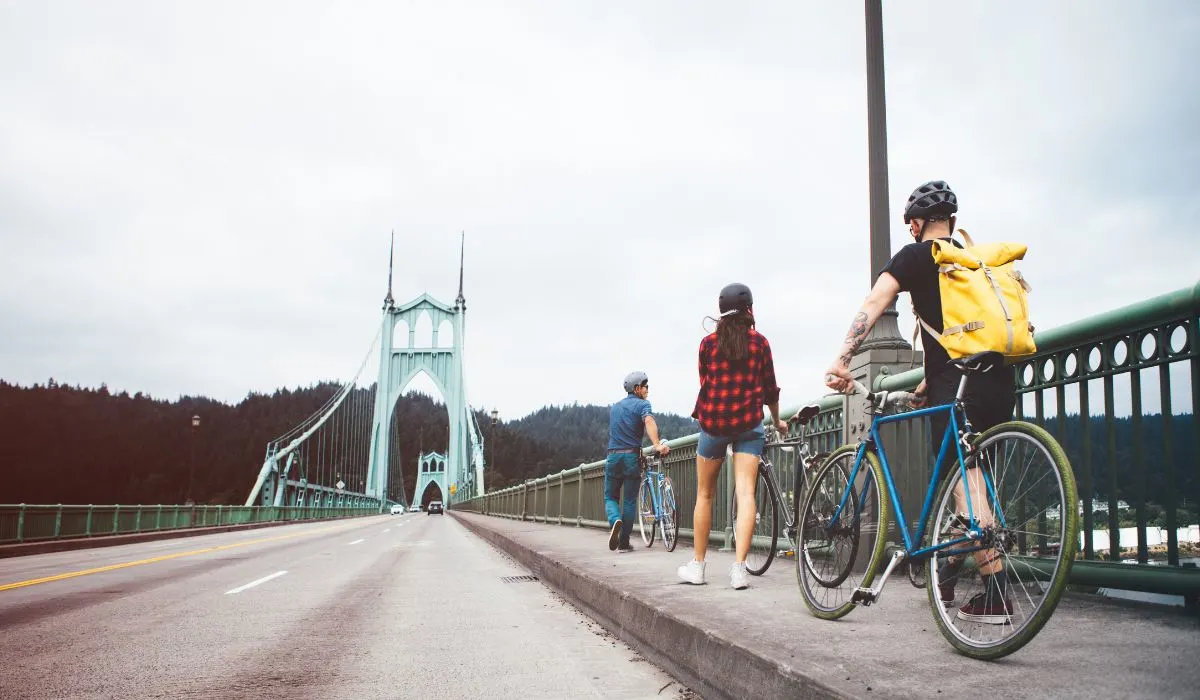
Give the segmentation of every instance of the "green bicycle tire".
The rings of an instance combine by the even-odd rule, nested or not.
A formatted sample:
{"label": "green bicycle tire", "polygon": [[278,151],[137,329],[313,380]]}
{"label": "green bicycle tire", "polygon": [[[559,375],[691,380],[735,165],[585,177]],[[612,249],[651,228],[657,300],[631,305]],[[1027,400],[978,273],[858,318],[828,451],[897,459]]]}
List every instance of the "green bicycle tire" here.
{"label": "green bicycle tire", "polygon": [[[831,453],[814,477],[809,480],[801,509],[797,516],[798,529],[797,533],[796,570],[797,582],[805,605],[815,617],[828,620],[836,620],[849,614],[855,606],[847,596],[847,601],[839,605],[827,607],[815,600],[806,583],[806,574],[808,555],[805,549],[806,535],[818,518],[809,512],[813,508],[815,497],[822,492],[821,485],[829,472],[838,468],[838,462],[844,460],[849,454],[849,465],[843,473],[843,479],[847,478],[858,448],[857,444],[843,446]],[[877,503],[878,525],[875,540],[868,554],[869,558],[863,574],[857,585],[863,587],[869,587],[882,566],[890,520],[890,500],[880,463],[875,453],[869,450],[864,453],[864,460],[875,486],[874,491]],[[850,566],[857,558],[857,546],[852,550],[856,553],[849,561]],[[851,498],[857,501],[857,495],[852,486]],[[845,581],[846,574],[839,577],[839,584]],[[834,586],[823,586],[818,581],[817,586],[830,589]]]}
{"label": "green bicycle tire", "polygon": [[[1065,590],[1078,546],[1079,515],[1076,507],[1062,507],[1059,512],[1065,514],[1060,542],[1058,562],[1042,600],[1027,621],[1012,635],[994,644],[982,645],[969,643],[950,629],[940,610],[941,604],[937,586],[933,585],[937,557],[930,557],[925,577],[932,584],[927,586],[928,597],[935,620],[941,633],[958,652],[975,659],[994,660],[1008,655],[1020,649],[1035,637],[1052,615]],[[1023,435],[1041,446],[1051,458],[1053,466],[1059,477],[1064,503],[1073,505],[1078,503],[1077,489],[1072,467],[1062,447],[1052,435],[1041,427],[1022,421],[1010,421],[990,428],[975,439],[976,455],[983,454],[990,442],[998,442],[997,438],[1015,434]],[[943,504],[950,490],[958,478],[945,478],[934,503]]]}

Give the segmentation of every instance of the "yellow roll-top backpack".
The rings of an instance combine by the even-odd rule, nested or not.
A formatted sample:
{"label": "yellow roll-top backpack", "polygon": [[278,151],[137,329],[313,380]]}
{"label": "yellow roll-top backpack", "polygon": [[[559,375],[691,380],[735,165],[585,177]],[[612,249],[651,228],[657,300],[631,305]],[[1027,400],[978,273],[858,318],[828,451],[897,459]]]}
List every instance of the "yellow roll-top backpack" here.
{"label": "yellow roll-top backpack", "polygon": [[993,243],[976,245],[965,231],[958,229],[967,246],[961,249],[948,240],[935,240],[932,255],[938,271],[943,331],[938,333],[918,316],[919,325],[938,340],[952,359],[987,351],[997,351],[1012,360],[1035,354],[1034,328],[1029,319],[1027,295],[1031,288],[1014,266],[1014,262],[1024,257],[1027,247],[1019,243]]}

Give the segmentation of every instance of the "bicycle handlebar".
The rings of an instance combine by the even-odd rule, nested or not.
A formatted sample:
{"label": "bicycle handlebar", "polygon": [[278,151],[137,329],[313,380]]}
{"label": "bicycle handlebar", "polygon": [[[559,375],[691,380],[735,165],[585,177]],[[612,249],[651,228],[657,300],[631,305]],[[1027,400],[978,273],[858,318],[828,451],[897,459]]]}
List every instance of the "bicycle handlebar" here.
{"label": "bicycle handlebar", "polygon": [[872,392],[858,380],[852,380],[856,393],[861,393],[871,404],[881,407],[889,404],[897,407],[908,406],[925,398],[910,392],[897,391],[891,392],[886,391]]}

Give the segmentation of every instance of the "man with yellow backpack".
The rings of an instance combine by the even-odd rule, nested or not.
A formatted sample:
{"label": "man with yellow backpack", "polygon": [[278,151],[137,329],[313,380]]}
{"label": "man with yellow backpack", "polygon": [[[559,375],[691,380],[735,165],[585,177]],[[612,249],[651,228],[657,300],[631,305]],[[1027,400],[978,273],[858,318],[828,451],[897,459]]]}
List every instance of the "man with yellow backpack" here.
{"label": "man with yellow backpack", "polygon": [[[1034,352],[1024,293],[1029,288],[1011,264],[1025,254],[1024,246],[1010,244],[973,245],[968,237],[966,249],[952,238],[958,209],[957,196],[943,180],[920,185],[907,200],[903,218],[915,242],[904,246],[880,272],[876,282],[850,328],[836,360],[826,371],[826,386],[840,392],[854,391],[849,364],[882,312],[891,306],[900,292],[909,292],[919,324],[924,352],[925,377],[914,393],[923,398],[920,405],[944,405],[954,401],[963,373],[949,361],[989,349],[1014,358]],[[962,398],[973,431],[980,432],[1011,419],[1016,400],[1013,373],[999,364],[971,376]],[[959,608],[959,618],[970,621],[1004,625],[1011,613],[1005,572],[999,561],[977,562],[986,580],[984,591]],[[939,572],[941,601],[949,608],[954,604],[955,577],[963,564],[962,557],[950,558]],[[932,451],[936,456],[950,415],[941,411],[931,416]],[[972,503],[986,502],[981,487],[968,463]],[[958,513],[968,512],[962,488],[955,492]],[[947,477],[945,466],[939,478]]]}

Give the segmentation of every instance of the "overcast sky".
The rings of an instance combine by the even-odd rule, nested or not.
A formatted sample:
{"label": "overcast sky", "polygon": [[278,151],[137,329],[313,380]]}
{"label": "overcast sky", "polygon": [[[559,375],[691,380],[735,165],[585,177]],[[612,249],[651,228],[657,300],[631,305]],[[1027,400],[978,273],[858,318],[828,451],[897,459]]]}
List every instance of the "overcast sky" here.
{"label": "overcast sky", "polygon": [[[772,342],[785,406],[823,395],[821,377],[868,288],[868,198],[864,20],[862,3],[732,2],[69,2],[1,0],[0,5],[0,378],[27,385],[48,380],[177,398],[186,393],[236,403],[248,394],[353,377],[378,326],[386,285],[389,230],[396,230],[395,298],[401,302],[425,292],[452,304],[457,288],[460,230],[466,233],[467,371],[470,403],[513,419],[547,404],[608,403],[621,397],[620,379],[634,368],[649,372],[655,409],[688,414],[697,391],[695,352],[720,287],[733,280],[752,286],[760,329]],[[907,243],[899,213],[911,189],[927,179],[945,178],[960,195],[960,224],[978,239],[1025,241],[1034,322],[1045,329],[1200,281],[1200,82],[1196,69],[1200,6],[1187,2],[1079,2],[887,2],[884,7],[892,248]],[[903,303],[900,328],[907,336],[914,321]]]}

